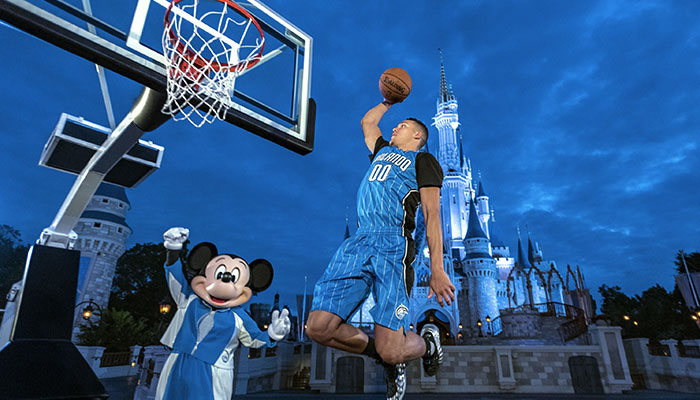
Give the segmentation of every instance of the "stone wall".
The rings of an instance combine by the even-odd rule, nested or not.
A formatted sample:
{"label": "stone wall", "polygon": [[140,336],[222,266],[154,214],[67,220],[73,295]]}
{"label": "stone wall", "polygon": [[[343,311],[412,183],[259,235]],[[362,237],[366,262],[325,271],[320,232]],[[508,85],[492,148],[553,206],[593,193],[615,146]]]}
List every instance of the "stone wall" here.
{"label": "stone wall", "polygon": [[700,393],[700,340],[690,340],[682,341],[680,350],[676,340],[662,340],[659,346],[649,346],[649,339],[645,338],[624,339],[624,348],[626,352],[632,378],[635,384],[635,388],[644,389],[667,390],[694,393]]}
{"label": "stone wall", "polygon": [[[598,345],[519,346],[515,345],[444,346],[445,360],[437,376],[433,377],[424,376],[420,361],[410,362],[407,367],[408,392],[448,392],[531,393],[575,393],[570,366],[570,358],[580,356],[591,357],[597,366],[603,393],[618,393],[633,387],[623,352],[620,366],[608,361],[617,348]],[[381,368],[372,359],[313,344],[310,388],[327,393],[336,393],[338,360],[343,357],[357,357],[363,360],[363,389],[365,393],[382,392],[386,389]],[[593,335],[601,335],[611,332],[619,335],[618,331],[612,328],[595,327]],[[322,368],[316,367],[317,362],[323,364]]]}
{"label": "stone wall", "polygon": [[311,353],[309,344],[302,345],[298,343],[282,341],[269,353],[264,347],[260,349],[259,356],[250,357],[250,348],[242,347],[237,352],[237,360],[235,369],[234,394],[241,395],[251,393],[293,389],[294,377],[304,370],[309,371],[311,363],[310,359]]}

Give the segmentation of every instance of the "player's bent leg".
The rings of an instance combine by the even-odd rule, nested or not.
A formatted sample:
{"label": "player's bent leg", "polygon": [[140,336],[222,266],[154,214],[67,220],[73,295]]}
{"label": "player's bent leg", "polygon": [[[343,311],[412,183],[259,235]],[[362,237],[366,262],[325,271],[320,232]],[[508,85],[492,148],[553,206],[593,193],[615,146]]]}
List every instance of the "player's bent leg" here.
{"label": "player's bent leg", "polygon": [[375,343],[377,351],[384,361],[390,364],[398,364],[417,359],[425,354],[426,350],[425,340],[414,332],[409,331],[404,335],[403,327],[398,330],[393,330],[375,323]]}
{"label": "player's bent leg", "polygon": [[315,310],[310,312],[307,322],[307,327],[306,332],[311,339],[323,345],[354,353],[362,353],[367,346],[369,338],[366,334],[356,327],[345,323],[338,315],[328,312],[320,310]]}

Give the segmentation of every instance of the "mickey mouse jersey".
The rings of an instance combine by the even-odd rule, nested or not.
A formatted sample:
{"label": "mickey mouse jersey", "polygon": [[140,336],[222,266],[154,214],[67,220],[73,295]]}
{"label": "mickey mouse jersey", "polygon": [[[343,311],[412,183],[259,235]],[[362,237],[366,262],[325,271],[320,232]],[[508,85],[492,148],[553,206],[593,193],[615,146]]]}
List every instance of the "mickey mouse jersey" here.
{"label": "mickey mouse jersey", "polygon": [[391,145],[381,135],[376,141],[373,153],[370,157],[371,164],[358,189],[357,206],[357,212],[359,225],[358,232],[379,233],[397,233],[410,238],[415,227],[415,215],[420,199],[419,189],[423,187],[442,187],[443,173],[441,166],[432,154],[426,152],[404,151]]}

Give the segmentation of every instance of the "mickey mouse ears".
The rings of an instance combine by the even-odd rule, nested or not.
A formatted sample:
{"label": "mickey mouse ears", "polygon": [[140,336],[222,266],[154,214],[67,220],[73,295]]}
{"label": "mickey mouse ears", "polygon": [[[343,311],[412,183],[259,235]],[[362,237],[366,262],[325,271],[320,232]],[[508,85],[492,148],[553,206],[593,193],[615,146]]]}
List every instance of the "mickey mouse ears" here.
{"label": "mickey mouse ears", "polygon": [[257,259],[249,263],[251,277],[248,284],[252,291],[257,293],[266,290],[271,285],[274,274],[272,265],[268,260],[262,259]]}

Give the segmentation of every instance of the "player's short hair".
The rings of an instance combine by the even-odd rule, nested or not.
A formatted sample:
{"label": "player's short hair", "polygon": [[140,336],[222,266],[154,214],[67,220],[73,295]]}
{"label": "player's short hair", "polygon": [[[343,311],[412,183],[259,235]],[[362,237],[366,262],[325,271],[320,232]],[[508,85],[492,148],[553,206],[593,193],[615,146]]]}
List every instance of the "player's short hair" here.
{"label": "player's short hair", "polygon": [[421,140],[419,144],[419,149],[423,147],[427,142],[429,133],[429,131],[425,124],[421,121],[413,117],[410,117],[406,119],[415,122],[419,127],[420,132],[421,131],[422,135]]}

